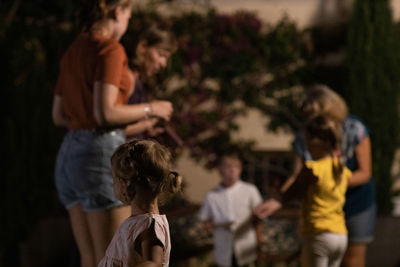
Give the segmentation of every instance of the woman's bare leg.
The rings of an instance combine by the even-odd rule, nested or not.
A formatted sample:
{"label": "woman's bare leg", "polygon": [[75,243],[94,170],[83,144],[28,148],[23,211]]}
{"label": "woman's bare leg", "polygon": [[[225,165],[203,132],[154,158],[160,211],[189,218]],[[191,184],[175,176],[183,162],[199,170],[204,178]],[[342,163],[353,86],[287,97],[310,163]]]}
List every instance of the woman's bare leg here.
{"label": "woman's bare leg", "polygon": [[74,206],[68,210],[73,234],[79,250],[81,261],[81,267],[93,267],[97,266],[95,260],[95,256],[92,237],[89,230],[87,214],[83,211],[82,206],[79,204]]}
{"label": "woman's bare leg", "polygon": [[367,245],[362,243],[352,243],[354,244],[349,243],[348,247],[345,254],[343,261],[343,266],[346,267],[365,267],[366,255]]}
{"label": "woman's bare leg", "polygon": [[130,216],[131,212],[131,206],[124,206],[122,207],[114,208],[106,211],[92,212],[88,212],[87,215],[90,234],[92,238],[95,257],[96,266],[104,256],[106,250],[115,232],[122,222]]}

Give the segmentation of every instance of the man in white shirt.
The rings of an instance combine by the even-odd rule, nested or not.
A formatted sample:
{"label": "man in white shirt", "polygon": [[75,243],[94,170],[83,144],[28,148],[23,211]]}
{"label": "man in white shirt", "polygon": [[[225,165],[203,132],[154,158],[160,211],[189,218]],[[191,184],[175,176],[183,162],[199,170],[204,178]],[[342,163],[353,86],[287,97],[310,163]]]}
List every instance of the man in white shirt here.
{"label": "man in white shirt", "polygon": [[219,170],[221,178],[221,184],[215,188],[208,192],[198,215],[200,220],[203,221],[206,229],[213,232],[214,236],[214,255],[217,265],[222,267],[239,266],[245,266],[254,262],[257,258],[258,245],[261,241],[262,224],[253,217],[253,211],[262,201],[261,195],[256,187],[252,184],[240,180],[242,165],[238,155],[236,154],[227,154],[222,156],[219,165]]}

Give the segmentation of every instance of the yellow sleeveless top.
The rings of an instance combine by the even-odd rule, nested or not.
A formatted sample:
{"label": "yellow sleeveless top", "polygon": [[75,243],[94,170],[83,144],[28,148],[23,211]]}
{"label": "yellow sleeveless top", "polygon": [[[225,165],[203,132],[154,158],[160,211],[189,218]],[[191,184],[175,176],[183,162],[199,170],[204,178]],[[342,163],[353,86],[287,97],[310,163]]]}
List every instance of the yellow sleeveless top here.
{"label": "yellow sleeveless top", "polygon": [[343,207],[345,200],[345,195],[347,188],[347,181],[351,178],[352,174],[348,168],[344,167],[341,181],[337,183],[333,175],[333,162],[337,163],[338,158],[327,157],[316,161],[309,161],[305,162],[305,165],[312,170],[313,174],[318,178],[317,182],[309,185],[305,199],[304,197],[301,213],[301,231],[303,235],[315,235],[323,232],[340,233],[346,234],[347,232],[344,216]]}

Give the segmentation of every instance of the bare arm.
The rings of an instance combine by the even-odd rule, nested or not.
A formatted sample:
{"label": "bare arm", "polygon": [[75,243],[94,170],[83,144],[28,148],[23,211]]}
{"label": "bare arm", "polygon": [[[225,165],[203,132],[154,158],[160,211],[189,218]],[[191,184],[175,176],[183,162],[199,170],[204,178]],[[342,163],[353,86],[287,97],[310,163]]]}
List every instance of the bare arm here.
{"label": "bare arm", "polygon": [[300,173],[303,168],[303,162],[302,158],[298,155],[296,154],[293,172],[291,176],[287,179],[281,187],[280,190],[281,195],[277,196],[274,196],[260,204],[254,211],[255,216],[256,216],[261,219],[269,216],[278,210],[282,207],[281,199],[282,195],[283,194],[289,190],[296,181]]}
{"label": "bare arm", "polygon": [[276,196],[273,196],[269,199],[257,206],[253,213],[257,217],[261,219],[265,218],[271,215],[282,207],[282,201],[281,199],[283,194],[289,190],[295,183],[299,174],[301,171],[303,167],[303,162],[301,157],[297,155],[296,155],[294,167],[292,175],[287,179],[281,187],[280,190],[280,194]]}
{"label": "bare arm", "polygon": [[310,185],[315,183],[318,181],[318,177],[316,177],[313,173],[312,169],[311,169],[306,166],[304,164],[297,176],[294,183],[282,194],[282,201],[284,202],[289,201],[293,199],[303,199],[306,194],[307,194],[307,190]]}
{"label": "bare arm", "polygon": [[154,221],[152,225],[148,230],[144,231],[146,232],[141,233],[138,239],[140,243],[140,248],[138,248],[144,260],[141,264],[136,266],[145,267],[155,267],[162,266],[163,261],[164,251],[162,243],[158,239],[154,231]]}
{"label": "bare arm", "polygon": [[[158,118],[150,118],[148,119],[143,119],[139,121],[132,124],[129,124],[125,129],[125,133],[127,137],[131,136],[136,135],[143,132],[148,131],[151,136],[155,136],[160,133],[164,131],[162,128],[154,128],[155,124],[158,122]],[[154,134],[150,134],[154,132],[156,133]]]}
{"label": "bare arm", "polygon": [[270,198],[259,205],[253,212],[256,217],[260,219],[263,219],[271,215],[282,207],[282,205],[281,201],[274,198]]}
{"label": "bare arm", "polygon": [[143,240],[142,243],[143,259],[144,257],[145,261],[150,262],[156,265],[156,266],[160,265],[161,267],[162,263],[164,254],[162,245],[160,244],[158,240]]}
{"label": "bare arm", "polygon": [[63,104],[62,97],[58,95],[54,95],[53,101],[52,112],[52,116],[53,122],[56,126],[61,127],[66,127],[68,126],[69,118],[64,114],[63,109]]}
{"label": "bare arm", "polygon": [[313,174],[312,170],[304,166],[303,166],[291,185],[287,189],[280,197],[272,198],[262,203],[255,209],[254,214],[259,218],[264,218],[269,216],[281,208],[283,203],[295,198],[299,198],[299,199],[303,198],[307,191],[308,186],[313,183],[317,182],[318,178]]}
{"label": "bare arm", "polygon": [[[263,237],[264,225],[262,221],[263,220],[261,220],[255,216],[254,217],[254,221],[253,221],[256,233],[257,243],[257,262],[261,263],[266,261],[267,260],[268,260],[266,253],[262,251],[264,250],[262,249],[263,241]],[[257,264],[256,264],[257,266],[259,265]]]}
{"label": "bare arm", "polygon": [[302,158],[298,155],[297,156],[296,154],[294,167],[292,175],[285,181],[280,190],[282,193],[287,191],[291,185],[295,182],[296,178],[300,172],[303,166],[303,162]]}
{"label": "bare arm", "polygon": [[353,173],[352,178],[348,181],[348,185],[349,187],[361,185],[367,183],[370,179],[372,174],[371,151],[371,145],[370,138],[366,137],[358,144],[355,150],[355,154],[357,161],[358,165],[358,169],[356,169]]}
{"label": "bare arm", "polygon": [[137,104],[133,105],[126,105],[116,104],[119,90],[115,85],[95,81],[93,99],[94,116],[98,125],[125,125],[141,119],[146,118],[148,114],[146,112],[145,107],[151,106],[152,111],[152,115],[162,118],[168,121],[170,118],[172,111],[172,104],[168,101],[154,101],[150,103]]}
{"label": "bare arm", "polygon": [[257,250],[260,250],[262,243],[263,230],[263,226],[262,222],[259,218],[255,217],[253,217],[253,224],[255,228],[257,241]]}

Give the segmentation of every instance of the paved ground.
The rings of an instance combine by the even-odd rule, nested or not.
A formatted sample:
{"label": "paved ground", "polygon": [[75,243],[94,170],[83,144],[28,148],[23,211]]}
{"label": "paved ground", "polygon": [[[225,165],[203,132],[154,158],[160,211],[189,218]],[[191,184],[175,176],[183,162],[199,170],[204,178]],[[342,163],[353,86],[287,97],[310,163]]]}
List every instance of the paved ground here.
{"label": "paved ground", "polygon": [[[59,266],[66,267],[73,266],[66,263],[71,260],[71,257],[77,253],[73,254],[73,242],[67,218],[51,218],[40,223],[31,234],[29,239],[21,244],[21,265],[24,267],[36,267]],[[400,217],[394,217],[378,217],[375,233],[375,240],[369,246],[367,258],[367,267],[400,267]],[[279,266],[289,267],[284,264]],[[199,267],[196,263],[193,266]]]}
{"label": "paved ground", "polygon": [[380,217],[377,219],[377,223],[375,231],[375,240],[370,245],[368,249],[367,256],[367,267],[400,267],[400,217]]}

